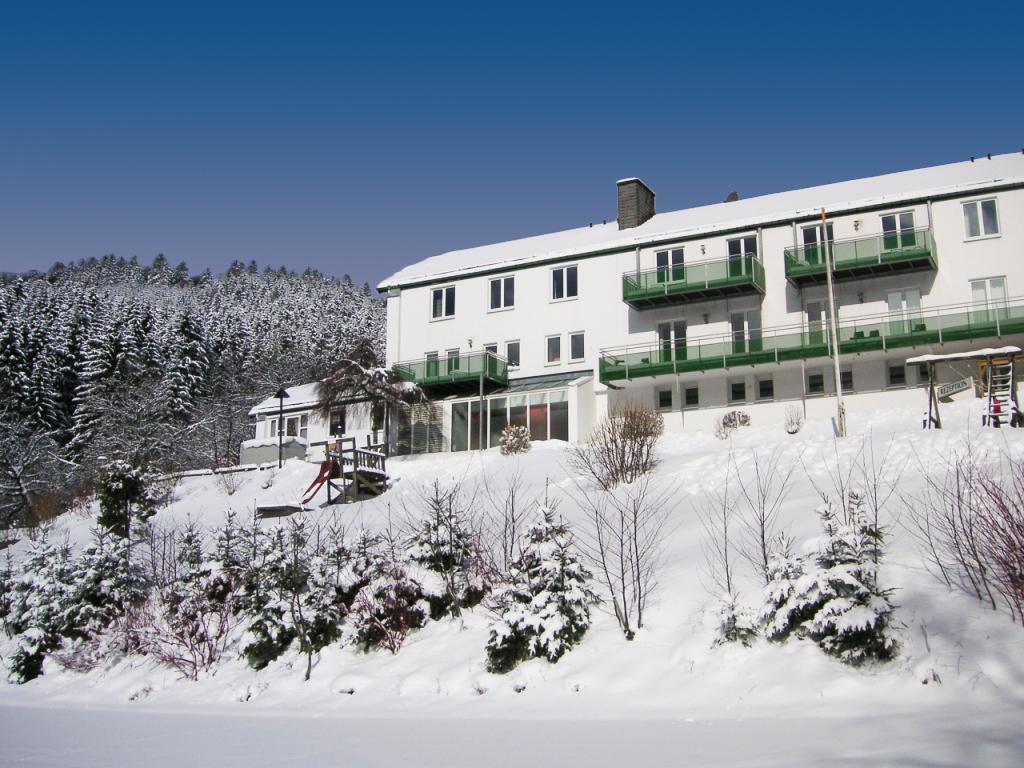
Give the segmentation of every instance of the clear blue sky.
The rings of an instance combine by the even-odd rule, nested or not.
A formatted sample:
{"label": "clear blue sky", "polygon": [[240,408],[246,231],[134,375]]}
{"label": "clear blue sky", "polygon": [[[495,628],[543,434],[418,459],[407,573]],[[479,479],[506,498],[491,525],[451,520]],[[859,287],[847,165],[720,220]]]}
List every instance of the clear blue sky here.
{"label": "clear blue sky", "polygon": [[707,3],[532,4],[368,3],[56,3],[39,0],[0,7],[0,269],[18,271],[105,253],[185,260],[194,272],[223,269],[233,259],[320,270],[374,283],[408,262],[451,249],[583,225],[615,216],[615,179],[639,175],[656,191],[659,211],[719,201],[734,188],[745,196],[1024,148],[1024,6],[944,3],[771,4]]}

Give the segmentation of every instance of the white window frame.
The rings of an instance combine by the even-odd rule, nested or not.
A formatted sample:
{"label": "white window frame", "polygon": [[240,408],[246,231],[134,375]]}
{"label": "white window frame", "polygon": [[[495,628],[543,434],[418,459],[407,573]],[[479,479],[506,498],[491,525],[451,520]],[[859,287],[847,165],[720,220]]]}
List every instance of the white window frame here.
{"label": "white window frame", "polygon": [[[561,342],[562,338],[561,334],[553,334],[545,336],[544,356],[546,367],[558,366],[562,364],[562,355]],[[549,343],[551,339],[558,339],[558,360],[554,361],[550,360],[550,348]]]}
{"label": "white window frame", "polygon": [[[998,198],[993,196],[991,197],[977,198],[972,200],[962,201],[961,206],[964,224],[964,242],[970,242],[980,240],[984,240],[997,238],[1001,236],[1001,219],[999,211]],[[983,231],[984,227],[984,219],[981,213],[981,203],[991,201],[995,204],[996,226],[996,231],[993,233],[986,233]],[[967,230],[966,211],[967,205],[972,205],[977,206],[977,211],[980,235],[975,236],[970,236]]]}
{"label": "white window frame", "polygon": [[[430,321],[435,322],[453,319],[455,316],[455,307],[448,307],[448,290],[451,289],[451,297],[453,306],[456,302],[456,286],[452,284],[450,285],[440,286],[431,288],[428,311],[430,315]],[[434,299],[435,295],[439,290],[441,293],[441,315],[434,316]]]}
{"label": "white window frame", "polygon": [[[549,270],[549,302],[563,302],[577,300],[579,293],[579,264],[568,264],[563,266],[554,267]],[[567,269],[576,269],[576,293],[572,295],[568,295]],[[554,295],[554,274],[557,272],[562,272],[563,291],[564,295],[558,299]]]}
{"label": "white window frame", "polygon": [[[574,332],[570,332],[568,335],[569,345],[568,343],[569,362],[580,362],[586,360],[586,337],[584,331],[578,331]],[[573,338],[577,336],[583,337],[583,354],[579,357],[573,357],[572,346]]]}
{"label": "white window frame", "polygon": [[[505,341],[505,357],[509,368],[518,368],[521,364],[521,340],[517,339]],[[519,361],[513,364],[508,348],[510,344],[515,344],[519,345]]]}
{"label": "white window frame", "polygon": [[[488,280],[487,295],[487,302],[488,312],[498,312],[507,311],[515,308],[515,274],[495,277]],[[493,283],[500,283],[500,306],[491,306]],[[506,282],[511,280],[513,297],[511,304],[506,304]]]}
{"label": "white window frame", "polygon": [[[908,232],[914,235],[915,243],[919,242],[917,235],[918,230],[916,212],[914,208],[895,211],[891,211],[879,214],[880,237],[883,238],[881,244],[882,250],[888,252],[901,249],[909,246],[904,244],[904,232]],[[884,244],[884,239],[887,235],[883,223],[883,219],[890,216],[895,217],[896,223],[896,229],[894,235],[897,239],[897,246],[893,249],[885,249]],[[912,225],[909,230],[901,228],[900,223],[900,217],[908,213],[911,217]]]}
{"label": "white window frame", "polygon": [[499,355],[499,347],[498,343],[495,342],[491,343],[486,343],[482,346],[485,353],[489,352],[495,355]]}

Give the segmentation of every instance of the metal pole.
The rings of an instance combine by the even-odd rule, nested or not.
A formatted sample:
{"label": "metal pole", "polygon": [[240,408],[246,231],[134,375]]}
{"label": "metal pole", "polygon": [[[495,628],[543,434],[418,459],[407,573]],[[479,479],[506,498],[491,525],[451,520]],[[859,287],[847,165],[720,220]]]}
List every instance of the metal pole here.
{"label": "metal pole", "polygon": [[478,433],[478,450],[485,450],[484,439],[484,420],[485,416],[484,405],[484,375],[482,370],[479,379],[479,410]]}
{"label": "metal pole", "polygon": [[283,465],[283,396],[279,396],[279,417],[277,425],[278,429],[279,447],[279,470]]}
{"label": "metal pole", "polygon": [[837,404],[837,420],[838,434],[841,438],[846,436],[846,429],[845,410],[842,397],[842,385],[839,358],[839,343],[832,273],[831,247],[827,235],[827,229],[826,210],[821,208],[821,232],[826,260],[826,269],[827,287],[830,310],[830,331],[832,346]]}

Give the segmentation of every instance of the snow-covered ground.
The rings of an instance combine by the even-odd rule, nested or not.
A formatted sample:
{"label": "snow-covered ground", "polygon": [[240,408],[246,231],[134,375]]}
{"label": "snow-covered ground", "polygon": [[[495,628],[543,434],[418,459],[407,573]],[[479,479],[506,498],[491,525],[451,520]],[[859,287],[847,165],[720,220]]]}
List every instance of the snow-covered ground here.
{"label": "snow-covered ground", "polygon": [[[48,661],[43,677],[23,686],[0,684],[0,765],[178,765],[201,748],[203,764],[234,765],[698,765],[1024,765],[1024,628],[961,593],[951,593],[924,570],[915,543],[899,521],[907,518],[898,499],[891,506],[889,549],[880,574],[885,585],[897,587],[900,656],[881,668],[851,669],[826,656],[811,642],[714,647],[713,598],[702,575],[701,527],[694,501],[723,485],[730,450],[741,471],[755,452],[782,452],[783,466],[798,465],[780,522],[800,540],[817,534],[815,485],[827,485],[829,465],[849,463],[872,447],[879,457],[890,443],[889,466],[904,466],[900,494],[912,505],[927,471],[934,471],[970,438],[973,450],[1024,452],[1024,431],[978,429],[977,403],[946,406],[943,431],[921,432],[918,411],[880,412],[851,422],[852,437],[836,442],[829,423],[808,423],[798,436],[786,436],[780,424],[742,429],[727,443],[708,435],[664,436],[655,485],[674,489],[660,588],[635,641],[625,642],[612,616],[599,611],[584,642],[555,665],[534,660],[501,677],[484,671],[488,616],[482,608],[413,633],[396,656],[331,646],[316,659],[310,682],[302,682],[304,664],[293,654],[256,673],[239,660],[228,661],[213,675],[192,683],[148,659],[121,659],[85,674],[69,672]],[[563,444],[550,442],[519,458],[503,457],[496,451],[414,457],[389,461],[395,488],[380,499],[305,513],[373,528],[415,509],[424,487],[436,478],[461,481],[467,489],[500,489],[518,472],[531,498],[542,497],[546,480],[566,519],[584,526]],[[247,515],[255,504],[294,503],[318,468],[292,460],[266,485],[268,471],[245,473],[231,496],[214,477],[187,477],[176,487],[174,503],[154,518],[162,526],[194,521],[213,529],[230,508]],[[75,543],[88,539],[89,518],[68,515],[59,524]],[[761,595],[752,574],[744,574],[740,600],[754,606]]]}

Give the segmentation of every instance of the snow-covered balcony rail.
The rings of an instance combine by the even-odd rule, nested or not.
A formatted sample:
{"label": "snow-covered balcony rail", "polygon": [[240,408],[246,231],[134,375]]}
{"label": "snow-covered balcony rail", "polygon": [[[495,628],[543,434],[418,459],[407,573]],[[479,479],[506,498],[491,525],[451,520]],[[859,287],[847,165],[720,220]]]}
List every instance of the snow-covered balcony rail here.
{"label": "snow-covered balcony rail", "polygon": [[432,357],[419,360],[394,363],[393,370],[406,381],[413,382],[426,389],[443,389],[467,385],[478,384],[482,381],[486,385],[507,385],[508,380],[507,371],[508,367],[506,359],[489,350],[462,354],[445,358]]}
{"label": "snow-covered balcony rail", "polygon": [[[937,269],[932,232],[930,228],[897,231],[880,235],[829,241],[830,253],[833,265],[833,278],[837,280],[850,279],[882,274]],[[820,283],[826,281],[825,254],[822,242],[784,249],[785,271],[787,280],[797,285]]]}
{"label": "snow-covered balcony rail", "polygon": [[[832,350],[828,323],[817,322],[798,326],[783,326],[690,339],[673,343],[659,342],[600,350],[599,377],[603,383],[634,378],[702,371],[830,356]],[[839,349],[840,355],[959,341],[970,341],[1024,333],[1024,296],[987,304],[959,304],[909,310],[844,320],[838,323]]]}
{"label": "snow-covered balcony rail", "polygon": [[622,277],[622,289],[623,301],[638,309],[669,305],[754,292],[765,293],[765,278],[763,264],[755,254],[749,253],[740,256],[694,263],[660,267],[652,270],[626,272]]}

